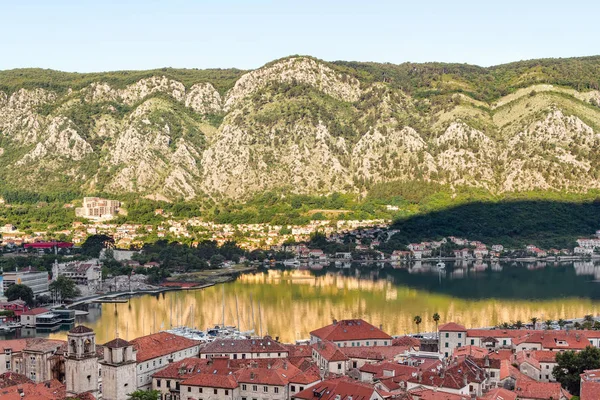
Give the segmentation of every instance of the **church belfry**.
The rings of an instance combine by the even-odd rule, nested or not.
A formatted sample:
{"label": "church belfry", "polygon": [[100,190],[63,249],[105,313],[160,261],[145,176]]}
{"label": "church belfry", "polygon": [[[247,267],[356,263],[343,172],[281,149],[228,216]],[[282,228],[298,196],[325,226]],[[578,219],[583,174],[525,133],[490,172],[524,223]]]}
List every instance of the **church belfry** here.
{"label": "church belfry", "polygon": [[93,330],[82,325],[79,325],[70,330],[67,335],[67,352],[65,362],[66,390],[68,395],[75,395],[87,392],[92,393],[96,398],[98,393],[98,378],[99,374],[98,363],[98,357],[96,351],[96,347],[95,334]]}

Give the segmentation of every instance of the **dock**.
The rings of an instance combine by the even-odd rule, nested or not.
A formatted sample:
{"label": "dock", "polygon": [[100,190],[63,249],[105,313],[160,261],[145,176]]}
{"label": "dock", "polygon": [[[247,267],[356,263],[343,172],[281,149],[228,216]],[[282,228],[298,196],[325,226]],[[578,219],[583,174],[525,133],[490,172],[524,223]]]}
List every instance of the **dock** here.
{"label": "dock", "polygon": [[92,300],[91,302],[96,304],[103,303],[126,303],[130,300],[128,299],[95,299],[97,300]]}

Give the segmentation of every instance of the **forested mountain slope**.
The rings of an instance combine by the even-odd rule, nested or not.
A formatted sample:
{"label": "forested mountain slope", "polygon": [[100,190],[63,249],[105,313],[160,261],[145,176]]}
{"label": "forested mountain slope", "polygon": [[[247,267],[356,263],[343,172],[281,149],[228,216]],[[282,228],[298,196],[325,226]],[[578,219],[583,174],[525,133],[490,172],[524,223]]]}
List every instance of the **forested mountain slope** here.
{"label": "forested mountain slope", "polygon": [[218,202],[224,199],[241,200],[266,191],[314,194],[341,192],[365,194],[375,185],[385,182],[428,182],[449,187],[477,187],[494,194],[534,190],[559,190],[579,192],[600,188],[600,57],[527,61],[487,68],[458,64],[386,64],[322,61],[309,57],[294,56],[275,61],[253,71],[227,70],[158,70],[81,74],[35,69],[0,71],[0,187],[38,192],[68,191],[83,194],[104,193],[111,194],[134,193],[168,199],[209,198]]}

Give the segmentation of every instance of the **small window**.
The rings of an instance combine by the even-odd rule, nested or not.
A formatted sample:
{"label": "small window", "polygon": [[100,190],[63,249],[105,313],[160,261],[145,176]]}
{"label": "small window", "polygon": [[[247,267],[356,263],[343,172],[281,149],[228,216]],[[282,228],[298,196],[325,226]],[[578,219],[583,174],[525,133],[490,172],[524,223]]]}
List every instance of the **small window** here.
{"label": "small window", "polygon": [[292,385],[291,387],[291,391],[294,392],[296,391],[295,385]]}
{"label": "small window", "polygon": [[243,391],[247,390],[247,387],[244,383],[242,386],[242,390],[245,390]]}
{"label": "small window", "polygon": [[216,389],[214,389],[214,394],[218,394],[218,390]]}
{"label": "small window", "polygon": [[229,390],[225,389],[225,395],[228,395],[228,391]]}
{"label": "small window", "polygon": [[161,380],[157,380],[156,383],[157,383],[157,387],[159,387],[160,389],[161,385]]}
{"label": "small window", "polygon": [[448,348],[449,347],[449,343],[447,341],[445,344],[445,348]]}
{"label": "small window", "polygon": [[447,338],[449,337],[449,333],[447,331],[445,334],[446,339]]}
{"label": "small window", "polygon": [[279,388],[277,387],[274,388],[274,393],[278,394],[279,392]]}
{"label": "small window", "polygon": [[268,386],[264,386],[263,388],[263,392],[266,393],[268,393]]}
{"label": "small window", "polygon": [[471,345],[474,345],[475,344],[475,340],[473,339],[471,339]]}
{"label": "small window", "polygon": [[458,333],[458,338],[462,338],[462,333]]}
{"label": "small window", "polygon": [[188,392],[191,392],[191,387],[188,386],[187,389]]}

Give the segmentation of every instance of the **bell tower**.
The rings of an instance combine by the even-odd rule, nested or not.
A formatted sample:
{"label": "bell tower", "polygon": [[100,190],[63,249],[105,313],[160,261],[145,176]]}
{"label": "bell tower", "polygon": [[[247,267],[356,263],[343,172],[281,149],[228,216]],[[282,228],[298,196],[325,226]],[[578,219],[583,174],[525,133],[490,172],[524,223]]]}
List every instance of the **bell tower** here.
{"label": "bell tower", "polygon": [[70,330],[67,335],[67,352],[65,362],[66,390],[68,395],[75,395],[87,392],[92,393],[96,398],[98,394],[98,378],[99,374],[98,363],[98,358],[96,350],[95,334],[93,330],[82,325],[79,325]]}
{"label": "bell tower", "polygon": [[126,400],[129,398],[128,394],[134,392],[137,387],[136,353],[132,344],[125,340],[117,338],[104,345],[104,355],[103,359],[100,363],[102,367],[102,392],[103,400]]}

